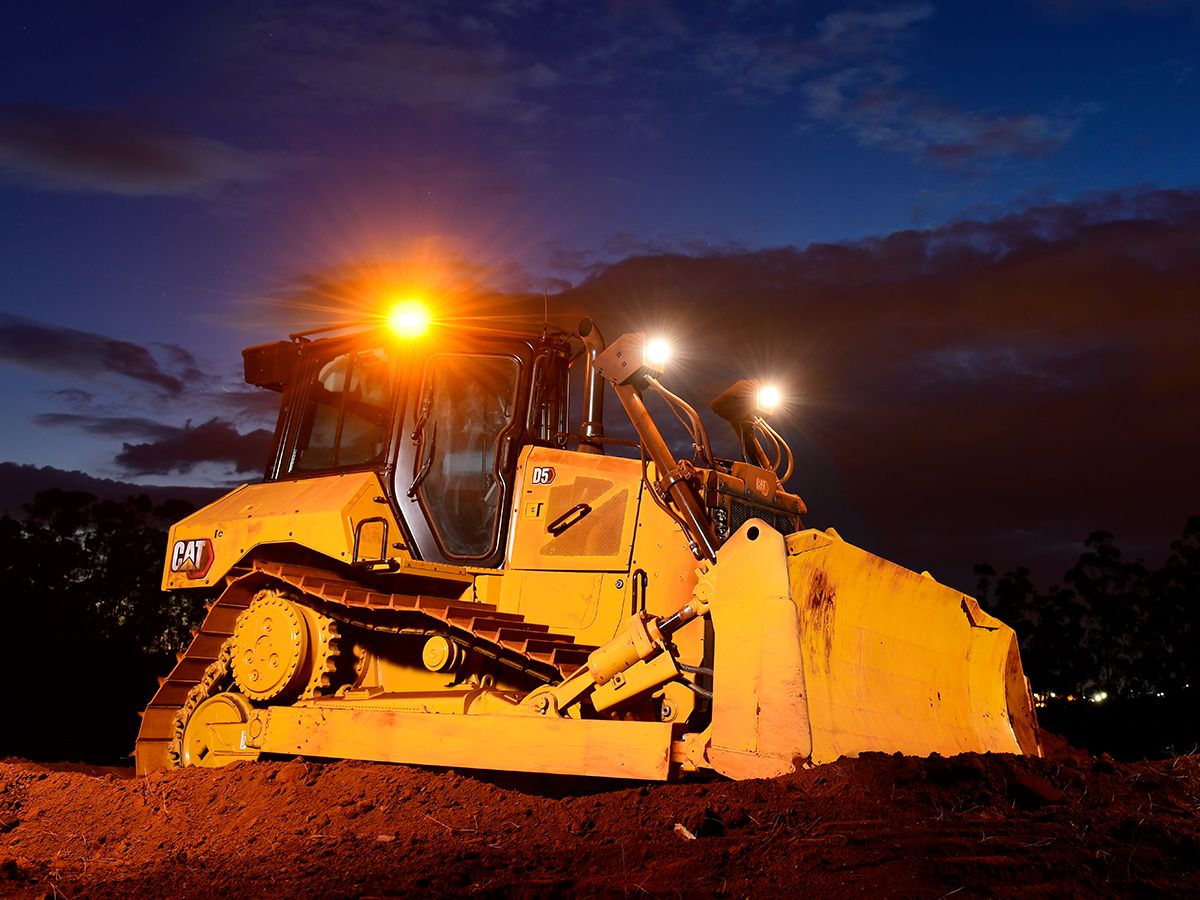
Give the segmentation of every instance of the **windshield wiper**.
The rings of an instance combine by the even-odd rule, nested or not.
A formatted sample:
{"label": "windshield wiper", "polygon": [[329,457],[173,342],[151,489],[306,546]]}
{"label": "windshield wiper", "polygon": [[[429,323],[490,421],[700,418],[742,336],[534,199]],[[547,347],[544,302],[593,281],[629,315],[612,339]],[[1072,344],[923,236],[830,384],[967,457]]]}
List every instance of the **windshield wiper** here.
{"label": "windshield wiper", "polygon": [[[421,484],[430,472],[436,450],[437,424],[435,420],[430,436],[428,456],[420,463],[412,482],[406,492],[409,499],[414,499]],[[420,434],[421,428],[414,432],[414,437]]]}

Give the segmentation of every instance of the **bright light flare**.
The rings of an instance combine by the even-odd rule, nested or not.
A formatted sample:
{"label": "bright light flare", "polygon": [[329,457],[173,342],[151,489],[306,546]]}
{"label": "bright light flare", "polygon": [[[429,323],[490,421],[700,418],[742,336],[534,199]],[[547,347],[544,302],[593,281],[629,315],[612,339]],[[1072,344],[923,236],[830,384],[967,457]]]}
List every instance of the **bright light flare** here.
{"label": "bright light flare", "polygon": [[773,385],[766,385],[759,388],[756,401],[757,408],[762,412],[770,414],[776,411],[782,400],[782,394],[779,388]]}
{"label": "bright light flare", "polygon": [[646,364],[660,372],[664,369],[672,354],[672,346],[668,341],[662,338],[652,338],[645,343],[644,350],[644,359]]}
{"label": "bright light flare", "polygon": [[408,301],[399,304],[392,308],[388,315],[388,326],[398,335],[405,338],[414,338],[423,335],[429,328],[431,319],[428,309],[422,304],[416,301]]}

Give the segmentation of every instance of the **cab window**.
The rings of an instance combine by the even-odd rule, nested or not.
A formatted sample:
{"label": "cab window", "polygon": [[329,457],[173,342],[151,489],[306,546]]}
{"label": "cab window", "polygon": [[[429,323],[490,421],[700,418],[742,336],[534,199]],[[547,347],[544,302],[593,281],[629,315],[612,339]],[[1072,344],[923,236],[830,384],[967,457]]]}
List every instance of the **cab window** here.
{"label": "cab window", "polygon": [[487,556],[494,548],[504,492],[500,458],[502,443],[512,434],[520,369],[517,359],[507,356],[436,354],[428,362],[413,435],[418,444],[414,487],[445,555],[469,559]]}
{"label": "cab window", "polygon": [[306,406],[302,419],[293,470],[303,472],[367,465],[382,461],[388,432],[394,367],[382,348],[354,351],[334,357],[321,365],[308,392]]}

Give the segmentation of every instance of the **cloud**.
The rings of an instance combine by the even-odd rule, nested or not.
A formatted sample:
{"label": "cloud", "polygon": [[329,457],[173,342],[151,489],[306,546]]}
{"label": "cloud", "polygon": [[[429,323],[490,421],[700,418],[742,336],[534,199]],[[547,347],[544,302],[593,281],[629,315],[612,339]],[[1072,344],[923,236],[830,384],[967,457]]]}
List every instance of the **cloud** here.
{"label": "cloud", "polygon": [[398,38],[374,42],[339,60],[326,61],[305,56],[303,63],[310,85],[329,97],[356,96],[377,102],[420,109],[450,108],[477,115],[533,117],[539,113],[538,105],[527,100],[529,94],[554,86],[559,78],[551,68],[539,63],[520,64],[501,44],[476,48],[429,45]]}
{"label": "cloud", "polygon": [[178,395],[183,391],[188,368],[182,373],[172,371],[157,360],[146,347],[126,341],[113,339],[96,333],[39,323],[31,320],[0,313],[0,360],[6,361],[44,372],[69,374],[88,377],[111,374],[152,386],[169,395]]}
{"label": "cloud", "polygon": [[49,391],[48,395],[66,403],[71,406],[76,407],[86,407],[93,401],[94,396],[91,392],[77,388],[65,388]]}
{"label": "cloud", "polygon": [[172,369],[180,373],[181,377],[188,380],[198,380],[204,377],[203,371],[198,367],[198,363],[194,355],[188,350],[180,345],[168,343],[156,343],[155,346],[161,349]]}
{"label": "cloud", "polygon": [[501,3],[457,9],[451,4],[401,4],[385,11],[376,4],[345,2],[337,4],[287,4],[270,8],[265,18],[241,36],[242,53],[257,67],[266,59],[293,97],[345,104],[404,107],[421,110],[446,110],[489,118],[531,121],[545,111],[537,97],[558,85],[560,75],[538,55],[520,49],[519,22],[537,12],[535,3]]}
{"label": "cloud", "polygon": [[879,146],[952,167],[983,160],[1007,157],[1041,158],[1063,146],[1072,138],[1091,107],[1082,106],[1071,113],[1002,115],[961,109],[937,101],[922,93],[897,87],[898,73],[884,74],[868,68],[848,68],[805,83],[804,89],[811,118],[838,126],[866,146]]}
{"label": "cloud", "polygon": [[274,426],[280,407],[280,395],[269,390],[242,387],[234,388],[225,387],[218,390],[193,395],[212,409],[219,410],[222,415],[241,425]]}
{"label": "cloud", "polygon": [[[181,426],[168,425],[160,421],[142,417],[57,413],[44,413],[33,416],[34,423],[45,427],[74,429],[98,436],[122,439],[122,447],[113,461],[129,475],[164,475],[174,473],[186,474],[207,463],[230,468],[236,473],[257,472],[265,467],[273,436],[272,430],[259,428],[243,433],[229,420],[216,417],[194,426],[189,422]],[[278,396],[270,394],[276,405]]]}
{"label": "cloud", "polygon": [[758,22],[753,16],[735,17],[719,26],[715,35],[708,36],[712,23],[704,22],[681,43],[697,69],[724,83],[726,95],[753,102],[764,97],[777,98],[792,94],[809,79],[865,60],[881,66],[913,39],[913,26],[934,14],[929,4],[913,4],[871,11],[842,9],[824,16],[804,35],[789,24],[783,28],[775,15]]}
{"label": "cloud", "polygon": [[723,82],[725,95],[751,103],[796,96],[801,100],[804,117],[801,127],[830,126],[846,133],[863,146],[878,147],[951,168],[1008,158],[1042,158],[1070,141],[1093,106],[1077,103],[1064,110],[1006,112],[956,105],[917,85],[904,62],[917,39],[919,26],[934,16],[934,7],[921,3],[869,10],[850,9],[831,12],[815,23],[812,35],[798,35],[772,21],[755,28],[749,21],[733,21],[710,41],[694,40],[690,49],[696,68]]}
{"label": "cloud", "polygon": [[[703,403],[740,376],[783,380],[793,400],[782,421],[801,460],[794,486],[810,500],[814,523],[836,525],[847,538],[970,588],[970,564],[986,559],[1001,567],[1030,563],[1044,580],[1056,577],[1071,563],[1088,531],[1108,527],[1131,555],[1161,553],[1189,516],[1200,511],[1200,487],[1193,470],[1200,453],[1200,356],[1194,351],[1200,320],[1200,190],[1137,191],[1092,196],[987,220],[964,220],[929,230],[900,232],[861,242],[708,254],[648,253],[610,264],[555,301],[597,311],[604,335],[659,327],[678,335],[679,361],[667,374],[668,385]],[[731,451],[720,422],[712,432]]]}
{"label": "cloud", "polygon": [[131,196],[176,196],[208,193],[226,185],[258,180],[268,176],[276,166],[270,160],[222,142],[192,134],[161,123],[113,110],[82,110],[27,103],[0,103],[0,171],[22,184],[41,189],[108,193]]}
{"label": "cloud", "polygon": [[921,3],[871,11],[857,10],[844,10],[831,13],[824,17],[818,26],[818,39],[823,46],[834,49],[841,53],[858,55],[881,52],[890,48],[906,35],[911,26],[933,16],[934,10],[930,4]]}
{"label": "cloud", "polygon": [[783,5],[619,3],[569,13],[545,3],[410,3],[383,8],[377,3],[342,0],[334,3],[266,4],[264,15],[240,36],[229,62],[261,86],[263,72],[273,73],[272,94],[279,102],[409,110],[434,118],[441,128],[449,115],[506,125],[486,136],[533,167],[544,164],[545,138],[562,130],[612,134],[652,142],[712,115],[714,98],[744,105],[778,104],[800,129],[835,129],[863,144],[952,168],[1011,158],[1041,158],[1071,140],[1090,109],[1086,104],[1058,103],[1063,109],[1033,110],[950,102],[937,91],[921,86],[906,65],[935,9],[924,1],[843,9],[805,17]]}
{"label": "cloud", "polygon": [[187,473],[204,463],[230,465],[239,473],[262,471],[265,466],[273,435],[264,428],[241,434],[229,421],[213,418],[196,426],[188,425],[176,428],[165,428],[152,440],[141,443],[125,443],[114,461],[129,473],[136,475],[164,475],[172,473]]}
{"label": "cloud", "polygon": [[91,434],[113,437],[137,437],[161,440],[173,435],[178,430],[155,420],[138,417],[125,417],[62,413],[45,413],[36,415],[32,418],[36,424],[46,427],[63,427],[77,429]]}
{"label": "cloud", "polygon": [[949,167],[1009,157],[1041,158],[1069,142],[1093,107],[1082,103],[1067,111],[1006,113],[964,108],[945,102],[932,93],[910,85],[912,78],[902,63],[901,48],[913,39],[912,27],[932,17],[934,10],[928,3],[872,12],[846,11],[829,14],[818,26],[819,42],[832,53],[823,71],[808,77],[800,87],[811,120],[841,128],[864,146],[881,147]]}
{"label": "cloud", "polygon": [[[56,373],[81,374],[108,372],[131,373],[127,360],[137,360],[132,369],[142,380],[162,389],[153,395],[128,396],[115,400],[111,395],[70,388],[52,391],[48,394],[77,412],[46,412],[31,416],[37,426],[86,433],[108,445],[121,444],[113,460],[126,475],[186,474],[208,463],[230,475],[263,470],[274,432],[274,424],[281,398],[274,392],[222,384],[220,379],[204,376],[191,352],[174,344],[155,344],[167,361],[167,368],[159,368],[144,347],[80,332],[19,322],[20,328],[7,329],[0,324],[0,354],[6,349],[6,343],[21,342],[27,356],[35,356],[39,368]],[[183,407],[191,414],[211,416],[200,424],[170,425]],[[53,359],[41,354],[48,346],[57,349]],[[129,408],[138,408],[140,415],[127,414]]]}
{"label": "cloud", "polygon": [[1118,342],[1092,338],[1058,343],[1040,342],[1030,338],[1021,342],[1003,341],[993,342],[979,341],[958,345],[950,344],[913,357],[918,379],[928,385],[955,384],[967,390],[983,389],[997,392],[1015,389],[1066,393],[1086,391],[1096,386],[1110,382],[1128,374],[1129,357]]}
{"label": "cloud", "polygon": [[819,67],[823,53],[812,45],[789,37],[770,37],[737,31],[718,34],[697,60],[699,68],[723,83],[726,95],[753,102],[761,96],[777,98],[792,93],[799,75]]}

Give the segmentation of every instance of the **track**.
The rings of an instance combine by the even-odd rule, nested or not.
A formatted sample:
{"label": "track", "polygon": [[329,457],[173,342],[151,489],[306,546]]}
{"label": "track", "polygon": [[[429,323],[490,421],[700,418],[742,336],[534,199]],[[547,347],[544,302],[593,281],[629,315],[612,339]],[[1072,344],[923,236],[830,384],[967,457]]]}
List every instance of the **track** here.
{"label": "track", "polygon": [[429,596],[381,591],[315,567],[257,560],[250,571],[230,580],[226,589],[210,608],[204,622],[168,677],[163,680],[143,715],[136,746],[138,774],[174,766],[170,751],[181,709],[198,702],[192,691],[215,678],[226,642],[232,636],[237,617],[263,588],[282,587],[333,618],[375,631],[445,634],[466,647],[545,683],[556,683],[584,663],[594,647],[578,644],[570,634],[552,633],[546,625],[526,621],[521,614],[499,612],[494,605]]}

